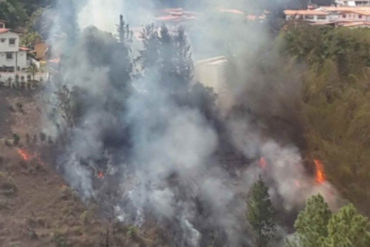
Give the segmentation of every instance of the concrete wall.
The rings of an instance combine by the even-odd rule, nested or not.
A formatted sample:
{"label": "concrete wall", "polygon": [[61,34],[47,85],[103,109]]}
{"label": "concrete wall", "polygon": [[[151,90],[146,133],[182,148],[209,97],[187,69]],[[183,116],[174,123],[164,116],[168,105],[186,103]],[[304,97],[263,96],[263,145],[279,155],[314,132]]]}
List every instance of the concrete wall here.
{"label": "concrete wall", "polygon": [[32,73],[24,72],[19,72],[17,73],[0,73],[0,82],[2,82],[3,86],[7,86],[11,85],[9,83],[11,82],[12,84],[15,83],[17,75],[18,75],[18,81],[20,82],[25,81],[25,82],[34,80],[37,81],[42,81],[44,82],[48,80],[49,73],[37,73],[34,75],[34,79]]}
{"label": "concrete wall", "polygon": [[[19,35],[13,32],[8,32],[4,33],[1,33],[0,36],[0,52],[15,52],[19,50]],[[9,43],[9,39],[15,39],[15,43],[14,45],[10,45]]]}
{"label": "concrete wall", "polygon": [[11,60],[7,58],[7,54],[10,52],[0,52],[0,66],[14,67],[15,70],[16,66],[20,68],[20,70],[24,69],[28,67],[29,67],[30,63],[27,58],[27,52],[25,51],[21,51],[17,52],[11,52],[12,56]]}
{"label": "concrete wall", "polygon": [[222,110],[227,110],[232,104],[230,97],[229,97],[231,89],[227,79],[227,71],[228,61],[224,56],[219,56],[197,61],[195,63],[195,77],[194,79],[204,85],[204,86],[212,88],[217,95],[217,103]]}
{"label": "concrete wall", "polygon": [[370,0],[337,0],[335,1],[337,5],[342,6],[370,6]]}

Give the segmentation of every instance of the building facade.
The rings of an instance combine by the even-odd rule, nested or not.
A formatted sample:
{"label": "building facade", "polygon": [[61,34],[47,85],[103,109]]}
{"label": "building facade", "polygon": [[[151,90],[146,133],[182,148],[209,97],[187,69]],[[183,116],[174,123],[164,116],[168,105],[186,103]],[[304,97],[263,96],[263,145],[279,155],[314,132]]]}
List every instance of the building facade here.
{"label": "building facade", "polygon": [[335,4],[338,6],[349,6],[353,7],[358,6],[370,6],[370,0],[335,0]]}
{"label": "building facade", "polygon": [[[20,36],[18,33],[6,28],[4,22],[0,21],[0,87],[7,86],[11,87],[20,83],[25,83],[33,81],[45,81],[49,75],[46,73],[41,73],[37,72],[40,67],[40,62],[30,54],[30,49],[20,46]],[[31,65],[34,65],[31,70]]]}
{"label": "building facade", "polygon": [[317,8],[302,10],[285,10],[284,13],[287,21],[303,21],[315,25],[332,25],[337,26],[360,27],[370,27],[370,7],[359,7],[337,6],[322,6]]}
{"label": "building facade", "polygon": [[27,56],[28,49],[19,47],[20,38],[18,34],[9,30],[10,29],[0,29],[0,72],[7,72],[12,73],[26,70],[30,65],[30,61]]}

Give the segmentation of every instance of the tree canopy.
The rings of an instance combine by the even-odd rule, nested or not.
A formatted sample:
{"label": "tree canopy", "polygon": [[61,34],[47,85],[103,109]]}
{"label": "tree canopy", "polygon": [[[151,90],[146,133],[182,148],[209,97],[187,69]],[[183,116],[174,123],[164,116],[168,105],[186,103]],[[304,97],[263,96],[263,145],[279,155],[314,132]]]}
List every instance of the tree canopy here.
{"label": "tree canopy", "polygon": [[351,204],[343,207],[336,213],[332,214],[322,196],[320,195],[316,195],[307,200],[306,206],[299,214],[295,224],[296,233],[292,240],[288,240],[286,246],[319,247],[365,247],[370,245],[370,223],[368,219],[357,212],[356,208]]}
{"label": "tree canopy", "polygon": [[273,237],[275,232],[274,214],[274,210],[268,192],[268,187],[264,183],[261,176],[258,181],[254,184],[250,191],[247,201],[248,210],[247,211],[247,215],[248,223],[251,225],[256,237],[256,243],[258,247],[265,247]]}

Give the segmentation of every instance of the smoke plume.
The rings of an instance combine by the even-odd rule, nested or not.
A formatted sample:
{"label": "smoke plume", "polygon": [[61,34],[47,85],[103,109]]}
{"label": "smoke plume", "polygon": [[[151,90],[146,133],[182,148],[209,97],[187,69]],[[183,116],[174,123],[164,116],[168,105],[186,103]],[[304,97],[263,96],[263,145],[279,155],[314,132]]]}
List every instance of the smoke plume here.
{"label": "smoke plume", "polygon": [[[135,27],[150,24],[163,2],[104,0],[87,0],[83,1],[61,1],[53,11],[55,16],[49,40],[52,45],[53,55],[61,59],[46,90],[45,128],[58,140],[57,157],[57,168],[73,188],[78,191],[84,201],[96,199],[107,217],[117,219],[126,223],[141,226],[147,221],[153,221],[169,231],[171,246],[251,246],[252,238],[247,232],[245,195],[261,173],[271,188],[270,193],[274,201],[282,202],[283,210],[290,211],[301,205],[309,195],[327,190],[321,185],[315,185],[314,178],[306,174],[300,152],[293,139],[288,138],[280,142],[279,137],[266,123],[270,115],[290,118],[290,114],[284,115],[287,108],[296,99],[300,89],[299,78],[290,79],[289,87],[279,87],[287,80],[281,79],[280,84],[274,84],[274,78],[267,78],[257,68],[255,61],[263,49],[268,47],[271,37],[268,31],[268,23],[246,23],[242,20],[228,19],[219,12],[219,8],[240,8],[244,11],[256,8],[256,15],[262,13],[265,7],[243,1],[196,1],[178,5],[200,12],[197,22],[185,26],[185,32],[181,29],[168,30],[164,27],[147,27],[149,47],[133,37],[126,22]],[[244,106],[245,113],[235,114],[234,109],[222,115],[214,102],[215,94],[192,79],[192,62],[186,42],[191,44],[194,58],[202,58],[215,55],[226,55],[238,61],[237,72],[229,81],[230,96],[235,106]],[[120,41],[117,31],[119,14],[124,14],[124,41]],[[257,161],[262,158],[266,159],[267,167],[261,168]],[[272,100],[271,104],[260,103],[262,95]],[[268,4],[271,11],[280,8],[277,0],[275,4]],[[268,90],[273,86],[280,90]],[[267,105],[272,108],[266,113]],[[276,54],[268,57],[274,59]]]}

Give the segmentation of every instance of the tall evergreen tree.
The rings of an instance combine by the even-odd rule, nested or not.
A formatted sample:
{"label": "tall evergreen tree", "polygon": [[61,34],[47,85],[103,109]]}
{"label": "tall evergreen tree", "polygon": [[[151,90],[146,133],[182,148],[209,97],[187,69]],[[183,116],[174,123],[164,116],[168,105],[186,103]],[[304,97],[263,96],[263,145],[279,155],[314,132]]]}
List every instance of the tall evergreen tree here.
{"label": "tall evergreen tree", "polygon": [[346,206],[340,209],[336,214],[332,215],[324,199],[321,195],[311,197],[308,201],[305,208],[299,215],[295,224],[296,232],[293,237],[286,242],[286,247],[366,247],[370,246],[370,232],[369,230],[370,224],[367,218],[359,214],[356,209],[352,204]]}
{"label": "tall evergreen tree", "polygon": [[327,226],[331,216],[331,212],[327,204],[324,199],[321,195],[317,195],[312,197],[307,201],[306,206],[303,211],[299,214],[297,219],[295,223],[295,226],[299,240],[304,247],[317,247],[322,246],[325,239],[328,235]]}
{"label": "tall evergreen tree", "polygon": [[250,225],[251,225],[256,236],[256,243],[257,247],[266,247],[275,234],[274,211],[268,192],[268,188],[260,177],[258,181],[254,184],[249,194],[247,201],[248,208],[247,213],[247,218]]}
{"label": "tall evergreen tree", "polygon": [[144,30],[142,34],[144,41],[144,48],[141,52],[140,60],[144,71],[148,68],[154,68],[158,70],[158,74],[160,77],[158,82],[160,86],[165,87],[167,90],[175,95],[179,93],[183,93],[190,85],[192,79],[193,65],[191,57],[190,48],[183,28],[179,27],[172,32],[164,25],[159,28],[153,25],[149,25]]}
{"label": "tall evergreen tree", "polygon": [[330,220],[328,226],[328,236],[325,247],[370,247],[370,224],[367,218],[359,214],[356,209],[351,203],[338,211]]}

